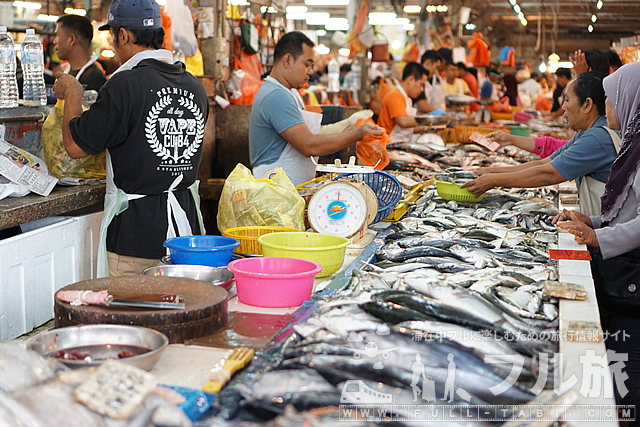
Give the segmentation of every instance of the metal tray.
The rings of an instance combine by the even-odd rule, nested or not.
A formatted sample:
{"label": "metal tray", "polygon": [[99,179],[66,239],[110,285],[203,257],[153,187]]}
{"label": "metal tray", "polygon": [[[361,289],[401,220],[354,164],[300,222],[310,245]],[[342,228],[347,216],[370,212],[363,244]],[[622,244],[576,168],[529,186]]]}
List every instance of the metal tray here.
{"label": "metal tray", "polygon": [[421,115],[420,115],[416,116],[415,115],[415,119],[418,124],[422,126],[428,126],[447,125],[450,121],[450,117],[446,116]]}
{"label": "metal tray", "polygon": [[[72,368],[80,368],[99,365],[109,358],[115,358],[122,362],[142,369],[149,370],[156,364],[169,341],[165,335],[152,329],[137,326],[97,324],[76,326],[54,329],[38,335],[28,340],[27,348],[52,359],[59,350],[70,351],[81,348],[90,348],[87,350],[94,360],[90,361],[55,359]],[[118,358],[117,354],[122,346],[134,349],[150,350],[145,353],[125,358]]]}
{"label": "metal tray", "polygon": [[197,265],[177,264],[163,265],[146,268],[142,273],[144,275],[173,277],[188,278],[208,282],[221,287],[227,291],[232,287],[234,280],[234,274],[225,267],[214,267]]}

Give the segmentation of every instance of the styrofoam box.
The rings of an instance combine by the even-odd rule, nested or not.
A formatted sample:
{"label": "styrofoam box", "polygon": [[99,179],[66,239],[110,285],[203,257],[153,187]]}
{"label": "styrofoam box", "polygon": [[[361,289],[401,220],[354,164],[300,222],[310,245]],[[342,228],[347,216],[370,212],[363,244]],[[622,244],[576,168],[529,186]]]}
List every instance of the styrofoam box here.
{"label": "styrofoam box", "polygon": [[76,282],[95,278],[97,249],[99,237],[100,222],[102,212],[76,217],[52,217],[21,225],[23,233],[0,241],[0,341],[10,340],[24,334],[45,323],[53,318],[54,293],[63,287]]}

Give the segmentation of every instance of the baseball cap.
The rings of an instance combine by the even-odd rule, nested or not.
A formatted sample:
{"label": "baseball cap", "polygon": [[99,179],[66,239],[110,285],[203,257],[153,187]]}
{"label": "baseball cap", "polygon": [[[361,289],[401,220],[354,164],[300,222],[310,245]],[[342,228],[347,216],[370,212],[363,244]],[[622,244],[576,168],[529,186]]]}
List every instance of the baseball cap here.
{"label": "baseball cap", "polygon": [[107,24],[103,25],[98,28],[101,31],[107,30],[111,27],[119,27],[132,30],[157,29],[162,27],[161,22],[161,8],[155,0],[113,0],[110,7]]}

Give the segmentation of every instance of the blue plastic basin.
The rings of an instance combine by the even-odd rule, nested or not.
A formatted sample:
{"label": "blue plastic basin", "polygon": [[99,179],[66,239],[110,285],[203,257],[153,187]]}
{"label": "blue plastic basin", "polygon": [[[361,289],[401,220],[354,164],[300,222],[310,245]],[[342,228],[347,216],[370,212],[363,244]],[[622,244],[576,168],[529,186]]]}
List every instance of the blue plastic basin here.
{"label": "blue plastic basin", "polygon": [[194,236],[182,236],[169,239],[164,242],[164,246],[168,248],[170,252],[170,256],[173,264],[178,264],[201,265],[216,267],[221,267],[225,266],[231,261],[235,248],[240,246],[240,241],[236,239],[222,236],[202,235],[196,235]]}

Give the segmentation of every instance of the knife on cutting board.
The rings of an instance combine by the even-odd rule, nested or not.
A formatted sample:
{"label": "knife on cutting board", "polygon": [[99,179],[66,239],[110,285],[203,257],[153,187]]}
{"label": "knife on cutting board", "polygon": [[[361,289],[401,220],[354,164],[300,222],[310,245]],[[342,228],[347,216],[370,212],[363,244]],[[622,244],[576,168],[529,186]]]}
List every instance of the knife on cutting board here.
{"label": "knife on cutting board", "polygon": [[134,308],[157,309],[185,309],[185,304],[178,302],[162,302],[152,301],[132,300],[128,299],[116,298],[112,295],[109,295],[105,300],[105,304],[108,308],[110,306],[127,307]]}

